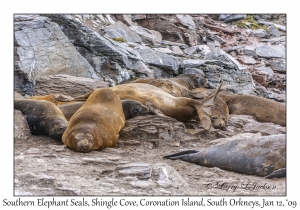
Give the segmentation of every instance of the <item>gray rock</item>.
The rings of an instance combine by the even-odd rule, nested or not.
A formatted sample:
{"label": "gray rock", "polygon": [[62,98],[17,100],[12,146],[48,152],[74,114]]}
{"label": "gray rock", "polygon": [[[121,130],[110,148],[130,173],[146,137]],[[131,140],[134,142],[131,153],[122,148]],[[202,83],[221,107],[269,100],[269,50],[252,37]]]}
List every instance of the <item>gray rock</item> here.
{"label": "gray rock", "polygon": [[150,178],[152,172],[152,168],[150,164],[144,163],[130,163],[128,164],[120,165],[116,168],[119,174],[119,175],[126,176],[132,176],[137,177],[140,179],[145,179]]}
{"label": "gray rock", "polygon": [[133,139],[146,140],[160,140],[158,139],[164,140],[161,142],[170,142],[174,143],[176,138],[176,141],[184,140],[184,138],[189,138],[189,134],[185,127],[184,123],[180,122],[173,118],[166,117],[162,117],[157,115],[148,115],[146,116],[138,116],[130,119],[126,121],[126,125],[120,132],[120,138],[125,139]]}
{"label": "gray rock", "polygon": [[159,162],[154,165],[153,166],[153,174],[158,177],[157,180],[157,182],[160,186],[165,187],[171,187],[169,186],[178,187],[185,187],[189,186],[189,185],[181,175],[172,167],[166,163]]}
{"label": "gray rock", "polygon": [[256,64],[256,60],[253,58],[249,56],[241,56],[237,58],[239,59],[237,60],[241,61],[241,63],[248,65],[252,65]]}
{"label": "gray rock", "polygon": [[252,31],[255,36],[261,38],[263,38],[268,37],[268,33],[263,29],[257,29]]}
{"label": "gray rock", "polygon": [[126,44],[120,43],[106,37],[100,34],[93,31],[70,15],[58,14],[54,14],[52,15],[46,15],[49,17],[61,27],[63,31],[76,47],[80,54],[88,60],[96,71],[98,75],[102,76],[105,80],[109,81],[111,86],[126,80],[130,78],[129,74],[128,69],[132,69],[132,65],[139,60],[143,60],[141,56],[135,51]]}
{"label": "gray rock", "polygon": [[256,52],[257,56],[265,58],[284,58],[286,57],[285,52],[285,47],[282,45],[265,45],[257,47],[256,48]]}
{"label": "gray rock", "polygon": [[187,28],[191,30],[195,30],[196,29],[196,25],[194,21],[193,22],[193,18],[189,15],[185,15],[187,14],[183,15],[176,15],[176,16],[179,20],[180,23]]}
{"label": "gray rock", "polygon": [[269,28],[268,26],[269,33],[271,36],[272,37],[280,37],[281,35],[277,28],[274,26],[270,26]]}
{"label": "gray rock", "polygon": [[168,41],[186,44],[190,46],[194,46],[199,44],[200,39],[200,35],[196,32],[197,30],[188,29],[193,27],[191,22],[187,21],[188,17],[189,16],[182,16],[182,18],[178,18],[175,14],[147,14],[147,19],[137,20],[138,25],[151,30],[159,31],[162,35],[163,39]]}
{"label": "gray rock", "polygon": [[130,26],[130,29],[134,31],[140,36],[143,42],[143,43],[148,44],[152,46],[156,47],[160,46],[162,40],[162,36],[160,32],[152,30],[147,29],[140,26]]}
{"label": "gray rock", "polygon": [[286,31],[286,27],[282,25],[278,24],[277,24],[270,22],[259,20],[258,19],[258,23],[269,26],[274,26],[278,29],[282,31]]}
{"label": "gray rock", "polygon": [[76,49],[61,30],[58,25],[46,17],[35,15],[20,15],[22,16],[15,15],[16,21],[14,22],[15,50],[14,89],[21,93],[32,95],[36,80],[44,76],[59,74],[65,74],[82,77],[100,79],[95,73],[93,68],[86,59],[79,54]]}
{"label": "gray rock", "polygon": [[55,94],[59,93],[60,94],[70,95],[70,96],[74,97],[88,93],[95,89],[104,87],[108,87],[108,83],[107,82],[99,81],[92,79],[80,77],[76,77],[67,75],[51,75],[53,76],[43,77],[37,80],[37,83],[35,87],[35,95],[40,95]]}
{"label": "gray rock", "polygon": [[150,189],[154,187],[154,183],[150,181],[131,181],[129,184],[133,187],[146,189]]}
{"label": "gray rock", "polygon": [[254,47],[252,46],[245,46],[244,49],[244,54],[247,55],[251,56],[255,58],[257,58],[256,52]]}
{"label": "gray rock", "polygon": [[175,54],[182,55],[183,55],[183,51],[181,50],[179,46],[170,46],[170,50],[172,50]]}
{"label": "gray rock", "polygon": [[181,47],[179,48],[184,49],[188,48],[188,45],[180,43],[168,41],[169,40],[162,40],[162,44],[164,45],[175,46]]}
{"label": "gray rock", "polygon": [[103,29],[106,33],[107,36],[111,38],[122,38],[129,42],[142,42],[142,40],[139,36],[138,34],[137,34],[133,31],[129,29],[126,25],[119,21],[115,23],[104,28]]}
{"label": "gray rock", "polygon": [[283,59],[279,60],[272,60],[268,62],[268,63],[274,72],[275,71],[276,71],[280,73],[286,73],[286,61]]}
{"label": "gray rock", "polygon": [[228,22],[230,22],[246,18],[246,14],[221,14],[219,17],[220,20],[227,23]]}
{"label": "gray rock", "polygon": [[255,68],[255,70],[261,71],[265,73],[270,76],[273,76],[274,73],[272,69],[268,67],[258,67],[260,68]]}
{"label": "gray rock", "polygon": [[171,72],[175,74],[176,75],[178,75],[178,71],[180,63],[180,60],[177,58],[168,54],[155,51],[149,48],[144,48],[146,49],[137,49],[137,50],[143,58],[146,63],[150,64]]}
{"label": "gray rock", "polygon": [[183,70],[183,74],[199,74],[203,76],[204,78],[205,76],[205,75],[203,71],[204,70],[202,70],[198,68],[186,68]]}
{"label": "gray rock", "polygon": [[[253,133],[254,136],[260,133],[264,135],[270,135],[283,134],[287,133],[285,127],[272,123],[266,122],[260,122],[256,121],[255,117],[248,115],[230,115],[230,116],[228,124],[230,126],[227,128],[233,132],[244,132],[240,135],[247,135],[243,133]],[[250,136],[252,139],[253,137]]]}
{"label": "gray rock", "polygon": [[146,17],[146,15],[140,14],[134,14],[136,15],[131,15],[132,19],[132,20],[136,20],[145,19]]}
{"label": "gray rock", "polygon": [[206,45],[199,45],[191,47],[185,49],[184,52],[185,53],[189,55],[191,55],[196,53],[202,55],[202,56],[207,55],[210,53],[211,53],[211,52],[210,48]]}
{"label": "gray rock", "polygon": [[27,140],[30,136],[31,138],[31,132],[28,125],[26,118],[22,113],[22,112],[18,110],[14,110],[14,139],[17,140]]}
{"label": "gray rock", "polygon": [[153,77],[154,75],[154,71],[149,68],[145,63],[139,60],[135,62],[132,66],[132,70],[139,75],[142,74],[146,75],[148,77]]}
{"label": "gray rock", "polygon": [[[189,68],[197,68],[201,69],[205,73],[206,77],[209,82],[209,88],[217,88],[222,80],[224,86],[229,84],[228,90],[238,94],[253,94],[255,89],[254,83],[252,77],[250,73],[243,70],[240,64],[236,61],[235,61],[238,65],[232,62],[228,58],[228,53],[225,58],[224,53],[219,56],[219,57],[215,55],[211,55],[207,60],[183,60],[181,66],[182,69]],[[239,70],[238,66],[240,67]]]}

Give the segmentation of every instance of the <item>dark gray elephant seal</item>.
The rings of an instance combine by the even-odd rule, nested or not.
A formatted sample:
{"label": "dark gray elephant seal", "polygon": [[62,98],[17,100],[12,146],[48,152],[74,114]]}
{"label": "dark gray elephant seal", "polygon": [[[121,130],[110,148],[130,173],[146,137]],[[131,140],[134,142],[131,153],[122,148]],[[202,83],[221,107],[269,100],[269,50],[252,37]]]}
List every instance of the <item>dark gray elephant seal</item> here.
{"label": "dark gray elephant seal", "polygon": [[226,142],[226,143],[201,150],[189,150],[165,156],[163,157],[174,160],[178,159],[209,167],[219,167],[219,168],[244,174],[262,176],[267,176],[267,178],[278,177],[282,177],[286,167],[286,135],[284,134],[267,136],[250,139],[243,139]]}
{"label": "dark gray elephant seal", "polygon": [[[126,121],[127,120],[136,116],[143,116],[150,113],[150,111],[148,107],[144,106],[141,102],[133,100],[128,100],[130,99],[126,100],[122,100],[122,106],[125,117]],[[74,114],[84,103],[85,102],[75,102],[66,104],[58,105],[57,104],[58,107],[63,113],[67,120],[71,120],[70,119]]]}
{"label": "dark gray elephant seal", "polygon": [[25,99],[16,99],[14,102],[14,109],[20,110],[26,117],[29,127],[31,131],[32,135],[45,135],[50,137],[54,139],[61,139],[63,134],[67,127],[68,123],[65,117],[59,108],[54,104],[48,101],[43,100]]}

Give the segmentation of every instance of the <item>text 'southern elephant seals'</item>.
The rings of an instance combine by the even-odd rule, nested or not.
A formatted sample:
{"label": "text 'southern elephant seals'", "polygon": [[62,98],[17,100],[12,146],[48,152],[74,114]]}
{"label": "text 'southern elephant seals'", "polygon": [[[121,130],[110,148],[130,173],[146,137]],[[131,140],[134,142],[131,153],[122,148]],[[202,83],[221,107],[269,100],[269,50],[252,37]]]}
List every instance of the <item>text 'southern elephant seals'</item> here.
{"label": "text 'southern elephant seals'", "polygon": [[61,139],[63,133],[67,127],[68,123],[65,117],[59,108],[54,104],[48,101],[43,100],[25,99],[16,99],[14,102],[14,109],[20,110],[26,117],[30,130],[33,135],[45,135],[55,139]]}
{"label": "text 'southern elephant seals'", "polygon": [[70,148],[76,151],[83,152],[88,152],[95,150],[102,149],[106,147],[114,147],[118,141],[119,135],[120,130],[124,127],[125,123],[125,117],[122,108],[122,103],[118,95],[111,90],[107,88],[102,88],[92,92],[85,103],[81,106],[71,118],[68,126],[62,137],[62,141]]}
{"label": "text 'southern elephant seals'", "polygon": [[178,159],[209,167],[218,167],[227,170],[250,175],[267,176],[267,178],[276,177],[281,177],[285,174],[286,162],[286,135],[284,134],[260,137],[252,139],[245,139],[230,141],[223,144],[200,150],[189,150],[165,156],[163,157],[174,160]]}

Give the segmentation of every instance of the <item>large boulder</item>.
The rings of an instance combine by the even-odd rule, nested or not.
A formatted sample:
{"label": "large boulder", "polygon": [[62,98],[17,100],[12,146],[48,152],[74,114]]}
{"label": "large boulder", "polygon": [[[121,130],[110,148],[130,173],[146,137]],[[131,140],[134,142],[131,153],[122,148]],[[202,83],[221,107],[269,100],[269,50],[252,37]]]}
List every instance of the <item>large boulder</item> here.
{"label": "large boulder", "polygon": [[141,49],[136,49],[140,54],[143,57],[144,61],[150,65],[156,66],[167,71],[176,75],[178,75],[178,70],[180,66],[180,61],[178,58],[168,54],[154,50],[153,50],[150,48],[139,48]]}
{"label": "large boulder", "polygon": [[76,49],[65,35],[57,24],[53,22],[49,18],[37,15],[15,15],[14,18],[15,22],[14,23],[15,38],[14,42],[15,58],[14,80],[15,90],[19,92],[31,95],[33,92],[34,86],[37,79],[44,76],[59,74],[65,74],[82,77],[91,78],[99,80],[100,79],[95,73],[93,68],[85,58],[81,56]]}
{"label": "large boulder", "polygon": [[77,77],[66,75],[50,75],[52,76],[42,77],[38,79],[35,88],[35,92],[34,90],[35,95],[59,94],[63,94],[72,96],[73,97],[83,95],[95,89],[100,88],[108,87],[109,84],[107,82],[94,80],[89,78]]}
{"label": "large boulder", "polygon": [[104,80],[110,82],[111,86],[126,80],[130,79],[130,73],[127,71],[130,70],[135,71],[134,64],[138,61],[144,62],[139,53],[126,46],[111,39],[92,30],[81,22],[81,21],[75,18],[71,15],[57,14],[53,14],[51,15],[46,15],[50,18],[60,26],[62,30],[71,41],[77,49],[81,55],[87,59],[94,68],[96,72],[104,78]]}
{"label": "large boulder", "polygon": [[108,26],[102,29],[105,31],[105,35],[111,38],[122,38],[127,41],[130,42],[142,42],[142,40],[139,35],[129,28],[123,23],[119,21],[115,23]]}
{"label": "large boulder", "polygon": [[200,44],[200,36],[196,32],[197,26],[194,22],[193,18],[189,15],[173,15],[169,14],[165,15],[161,14],[149,14],[145,16],[148,18],[138,19],[134,20],[141,26],[148,29],[158,31],[162,34],[162,38],[169,41],[186,44],[190,46],[194,46]]}
{"label": "large boulder", "polygon": [[219,51],[213,52],[205,57],[205,59],[196,59],[198,60],[190,59],[182,60],[181,67],[185,73],[187,69],[198,69],[203,71],[207,78],[209,82],[209,87],[213,88],[217,88],[222,80],[224,86],[229,85],[228,90],[229,90],[237,94],[254,94],[255,87],[251,74],[247,71],[245,71],[245,68],[236,60],[233,57],[221,50],[217,50]]}

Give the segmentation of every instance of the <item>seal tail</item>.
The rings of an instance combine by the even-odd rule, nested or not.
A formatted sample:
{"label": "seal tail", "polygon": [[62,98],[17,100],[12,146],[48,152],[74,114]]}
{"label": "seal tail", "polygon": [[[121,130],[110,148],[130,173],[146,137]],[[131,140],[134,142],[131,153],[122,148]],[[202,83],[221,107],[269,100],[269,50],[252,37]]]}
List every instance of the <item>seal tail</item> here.
{"label": "seal tail", "polygon": [[198,150],[187,150],[183,151],[176,153],[164,156],[163,157],[167,159],[171,159],[173,160],[178,159],[182,159],[180,158],[184,156],[184,155],[197,153],[200,151]]}
{"label": "seal tail", "polygon": [[[206,97],[201,101],[194,100],[194,106],[196,110],[202,125],[202,126],[205,130],[209,130],[211,126],[211,122],[210,118],[212,106],[214,105],[214,101],[221,89],[223,82],[222,80],[217,90],[212,94]],[[200,103],[201,105],[198,104]]]}
{"label": "seal tail", "polygon": [[286,168],[283,168],[276,170],[271,173],[264,178],[266,178],[270,179],[271,178],[277,178],[286,177]]}

